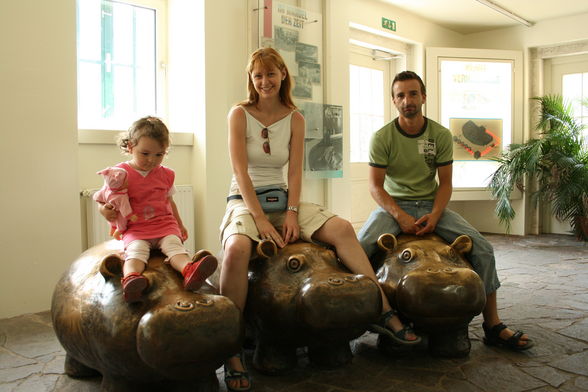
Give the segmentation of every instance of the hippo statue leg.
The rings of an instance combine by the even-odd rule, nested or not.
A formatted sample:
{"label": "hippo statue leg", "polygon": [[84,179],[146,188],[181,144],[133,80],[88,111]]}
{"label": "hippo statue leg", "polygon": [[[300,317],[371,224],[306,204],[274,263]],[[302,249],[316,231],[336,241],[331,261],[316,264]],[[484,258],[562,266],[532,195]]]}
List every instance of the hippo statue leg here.
{"label": "hippo statue leg", "polygon": [[80,378],[89,377],[100,376],[100,373],[96,370],[86,366],[66,353],[64,368],[65,373],[69,376],[75,378]]}
{"label": "hippo statue leg", "polygon": [[465,327],[448,330],[437,333],[429,333],[429,350],[430,354],[437,357],[454,358],[464,357],[469,354],[471,347],[471,343],[468,334],[468,326],[463,326]]}
{"label": "hippo statue leg", "polygon": [[253,362],[255,368],[262,373],[272,375],[277,375],[282,374],[296,367],[297,363],[296,348],[295,346],[280,344],[271,344],[260,339],[257,343],[254,355]]}
{"label": "hippo statue leg", "polygon": [[318,366],[326,368],[336,368],[348,364],[352,361],[353,355],[350,348],[349,342],[345,341],[340,342],[335,342],[324,345],[308,345],[308,355],[311,362]]}
{"label": "hippo statue leg", "polygon": [[272,243],[261,242],[258,246],[258,257],[251,261],[249,267],[249,288],[245,310],[248,322],[257,339],[257,345],[253,363],[256,369],[267,374],[279,374],[295,368],[298,360],[295,349],[307,346],[310,361],[320,366],[332,368],[349,363],[352,358],[349,341],[362,335],[369,324],[378,318],[382,305],[380,290],[375,282],[365,276],[353,274],[342,265],[334,251],[312,243],[300,242],[289,244],[280,250]]}

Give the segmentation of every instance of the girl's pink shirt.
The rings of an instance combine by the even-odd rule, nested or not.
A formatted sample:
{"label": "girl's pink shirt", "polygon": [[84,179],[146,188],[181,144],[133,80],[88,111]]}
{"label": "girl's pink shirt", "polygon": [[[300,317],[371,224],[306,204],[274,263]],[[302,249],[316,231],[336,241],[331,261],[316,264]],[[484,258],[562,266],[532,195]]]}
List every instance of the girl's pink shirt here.
{"label": "girl's pink shirt", "polygon": [[123,235],[125,247],[131,242],[138,239],[144,240],[164,237],[168,235],[176,235],[181,239],[181,232],[169,201],[169,193],[174,183],[175,175],[173,170],[161,165],[151,170],[145,177],[127,163],[123,162],[116,165],[125,169],[128,174],[128,195],[133,212],[138,218],[135,222],[128,221],[127,228]]}

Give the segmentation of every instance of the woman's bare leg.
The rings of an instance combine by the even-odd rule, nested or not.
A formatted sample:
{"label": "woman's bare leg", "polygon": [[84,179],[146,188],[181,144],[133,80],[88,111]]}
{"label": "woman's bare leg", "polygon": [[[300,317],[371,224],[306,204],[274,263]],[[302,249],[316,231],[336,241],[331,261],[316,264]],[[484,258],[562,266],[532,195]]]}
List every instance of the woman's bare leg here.
{"label": "woman's bare leg", "polygon": [[[349,222],[339,217],[333,217],[326,222],[321,228],[314,233],[313,237],[320,241],[334,246],[338,256],[345,266],[351,271],[356,274],[362,274],[371,279],[378,284],[382,299],[382,314],[392,310],[392,308],[386,296],[378,282],[374,271],[362,247],[357,239],[355,231]],[[388,327],[396,332],[400,330],[404,327],[399,318],[395,315],[388,320]],[[417,336],[409,332],[406,336],[406,340],[415,340]]]}
{"label": "woman's bare leg", "polygon": [[[247,297],[248,283],[248,268],[252,247],[252,242],[249,237],[237,234],[229,237],[225,243],[220,280],[220,294],[227,297],[232,300],[243,314]],[[246,370],[238,357],[234,356],[227,359],[226,366],[230,369],[241,372]],[[244,379],[228,381],[232,388],[247,387],[249,383]]]}

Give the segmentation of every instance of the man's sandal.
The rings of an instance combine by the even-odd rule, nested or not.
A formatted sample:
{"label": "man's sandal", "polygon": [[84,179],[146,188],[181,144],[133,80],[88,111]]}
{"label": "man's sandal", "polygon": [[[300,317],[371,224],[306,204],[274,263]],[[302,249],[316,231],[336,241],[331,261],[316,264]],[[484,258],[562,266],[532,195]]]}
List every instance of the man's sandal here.
{"label": "man's sandal", "polygon": [[[229,368],[225,362],[224,369],[224,380],[226,384],[227,390],[232,392],[243,391],[249,391],[251,388],[251,378],[249,374],[246,369],[244,361],[244,357],[242,353],[239,353],[233,356],[239,358],[242,364],[244,371],[239,371]],[[240,386],[241,380],[246,380],[248,384],[247,386],[230,387],[232,386],[228,382],[238,380]]]}
{"label": "man's sandal", "polygon": [[406,325],[398,331],[394,331],[387,326],[388,321],[396,314],[394,310],[391,310],[387,312],[382,314],[379,319],[377,323],[370,324],[369,330],[373,332],[385,335],[389,337],[398,343],[404,345],[415,345],[421,342],[421,337],[415,335],[417,339],[409,340],[405,337],[409,334],[414,334],[413,330],[410,326]]}
{"label": "man's sandal", "polygon": [[[502,346],[516,351],[522,351],[531,348],[534,344],[531,339],[525,340],[521,339],[524,334],[524,331],[517,330],[512,336],[507,339],[500,338],[500,332],[507,328],[506,324],[500,323],[492,327],[487,327],[483,322],[482,325],[485,335],[483,340],[486,345],[502,347]],[[523,345],[519,344],[521,342],[527,342]]]}

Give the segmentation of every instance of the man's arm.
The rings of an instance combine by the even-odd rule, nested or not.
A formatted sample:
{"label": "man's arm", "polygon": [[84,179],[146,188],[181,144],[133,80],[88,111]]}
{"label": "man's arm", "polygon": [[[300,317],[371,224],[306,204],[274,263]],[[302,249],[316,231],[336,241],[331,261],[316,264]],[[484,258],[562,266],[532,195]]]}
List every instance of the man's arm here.
{"label": "man's arm", "polygon": [[395,219],[404,233],[415,234],[419,228],[416,224],[416,219],[400,208],[392,196],[389,195],[384,188],[384,181],[387,169],[369,166],[369,190],[373,199]]}
{"label": "man's arm", "polygon": [[439,180],[439,186],[436,193],[432,210],[430,214],[426,214],[416,221],[416,224],[420,226],[424,223],[425,225],[420,227],[416,234],[420,235],[433,232],[442,214],[450,200],[452,192],[452,164],[438,167],[437,172]]}

